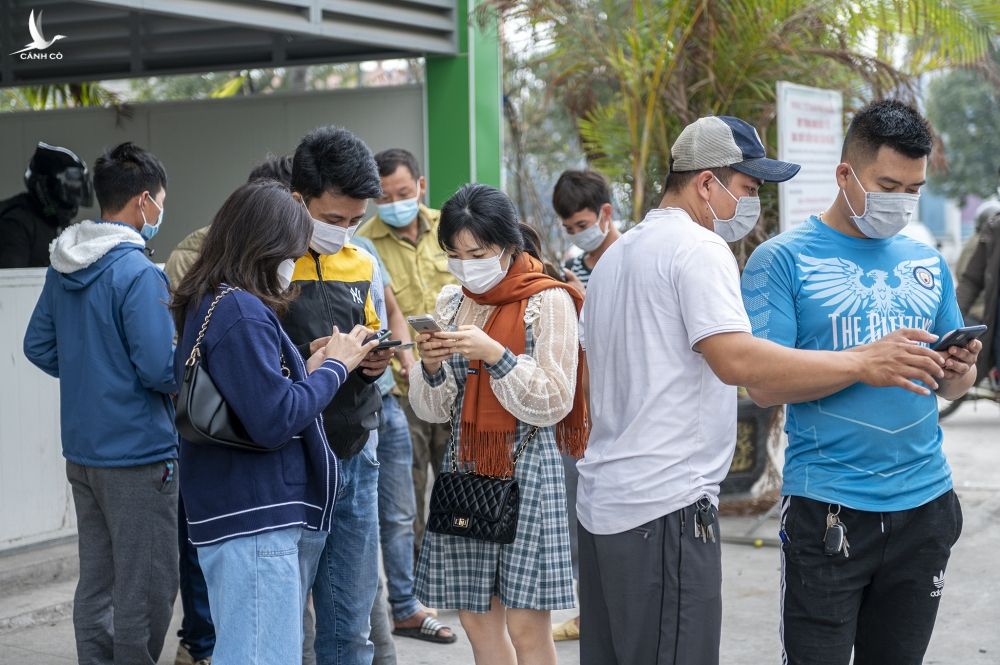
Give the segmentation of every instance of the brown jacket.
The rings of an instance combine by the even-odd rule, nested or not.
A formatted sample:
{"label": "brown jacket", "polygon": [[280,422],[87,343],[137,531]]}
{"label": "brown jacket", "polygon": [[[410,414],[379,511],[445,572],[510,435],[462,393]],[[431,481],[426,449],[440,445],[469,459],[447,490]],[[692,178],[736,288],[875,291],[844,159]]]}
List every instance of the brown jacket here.
{"label": "brown jacket", "polygon": [[994,216],[983,225],[979,235],[979,242],[960,279],[957,293],[959,305],[964,315],[967,315],[974,302],[981,293],[984,299],[984,322],[991,328],[982,339],[983,347],[977,365],[980,378],[985,377],[989,370],[997,365],[996,352],[993,342],[995,338],[998,312],[998,283],[1000,283],[1000,214]]}
{"label": "brown jacket", "polygon": [[169,256],[165,265],[165,271],[172,287],[176,287],[200,255],[202,245],[207,234],[209,227],[205,226],[193,232],[183,239]]}

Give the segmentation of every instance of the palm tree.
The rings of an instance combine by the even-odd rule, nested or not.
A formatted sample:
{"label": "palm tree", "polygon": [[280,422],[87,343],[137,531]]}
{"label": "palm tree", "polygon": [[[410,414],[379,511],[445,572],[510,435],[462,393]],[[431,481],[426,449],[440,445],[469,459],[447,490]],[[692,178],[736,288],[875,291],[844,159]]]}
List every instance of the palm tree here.
{"label": "palm tree", "polygon": [[3,92],[9,99],[8,110],[42,110],[56,108],[79,107],[114,107],[123,112],[124,106],[119,94],[95,82],[86,82],[82,83],[35,85],[9,89]]}
{"label": "palm tree", "polygon": [[660,183],[668,168],[669,146],[684,125],[705,114],[734,114],[759,127],[765,143],[775,144],[775,83],[785,80],[844,91],[847,108],[888,95],[914,99],[920,74],[944,67],[978,67],[1000,81],[993,59],[993,38],[1000,30],[1000,3],[991,0],[811,0],[488,0],[481,11],[529,21],[546,39],[534,61],[547,64],[548,82],[574,118],[589,161],[613,180],[631,188],[632,220],[637,220],[660,197]]}

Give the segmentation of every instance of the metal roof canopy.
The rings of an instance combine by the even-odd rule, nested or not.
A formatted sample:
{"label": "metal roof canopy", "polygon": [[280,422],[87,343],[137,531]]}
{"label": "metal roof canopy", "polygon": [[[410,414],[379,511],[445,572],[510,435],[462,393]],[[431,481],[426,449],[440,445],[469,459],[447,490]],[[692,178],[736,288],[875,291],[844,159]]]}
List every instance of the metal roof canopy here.
{"label": "metal roof canopy", "polygon": [[[219,71],[457,53],[456,0],[0,0],[0,87],[127,78],[211,71]],[[30,11],[43,14],[41,30],[46,40],[65,35],[45,50],[11,55],[33,41],[28,29]],[[45,59],[24,59],[36,53]]]}

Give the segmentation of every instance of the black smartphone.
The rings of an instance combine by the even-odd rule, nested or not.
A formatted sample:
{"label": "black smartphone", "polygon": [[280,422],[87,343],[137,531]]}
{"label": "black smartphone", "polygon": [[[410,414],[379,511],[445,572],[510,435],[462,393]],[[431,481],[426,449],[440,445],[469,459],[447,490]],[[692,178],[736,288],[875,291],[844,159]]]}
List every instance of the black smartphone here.
{"label": "black smartphone", "polygon": [[372,341],[377,341],[381,342],[387,338],[391,335],[391,330],[385,329],[373,333],[365,339],[364,344],[368,344]]}
{"label": "black smartphone", "polygon": [[385,339],[378,344],[373,350],[378,351],[401,346],[403,343],[399,340]]}
{"label": "black smartphone", "polygon": [[951,347],[965,347],[972,341],[980,338],[988,331],[988,326],[984,325],[976,325],[959,328],[948,333],[936,342],[932,348],[935,350],[945,350]]}

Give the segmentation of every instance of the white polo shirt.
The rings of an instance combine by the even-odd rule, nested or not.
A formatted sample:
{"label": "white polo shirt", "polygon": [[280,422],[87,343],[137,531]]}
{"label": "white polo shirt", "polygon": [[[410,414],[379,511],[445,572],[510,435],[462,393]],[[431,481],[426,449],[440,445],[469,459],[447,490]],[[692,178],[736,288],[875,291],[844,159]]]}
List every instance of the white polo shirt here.
{"label": "white polo shirt", "polygon": [[684,210],[652,209],[641,223],[606,250],[591,276],[585,301],[583,323],[590,377],[592,430],[585,457],[578,463],[579,477],[577,506],[579,522],[592,534],[618,534],[675,511],[707,495],[717,505],[719,486],[731,464],[735,446],[737,414],[737,389],[722,383],[694,347],[702,339],[725,332],[752,332],[741,298],[738,265],[729,247],[717,234],[698,225]]}

